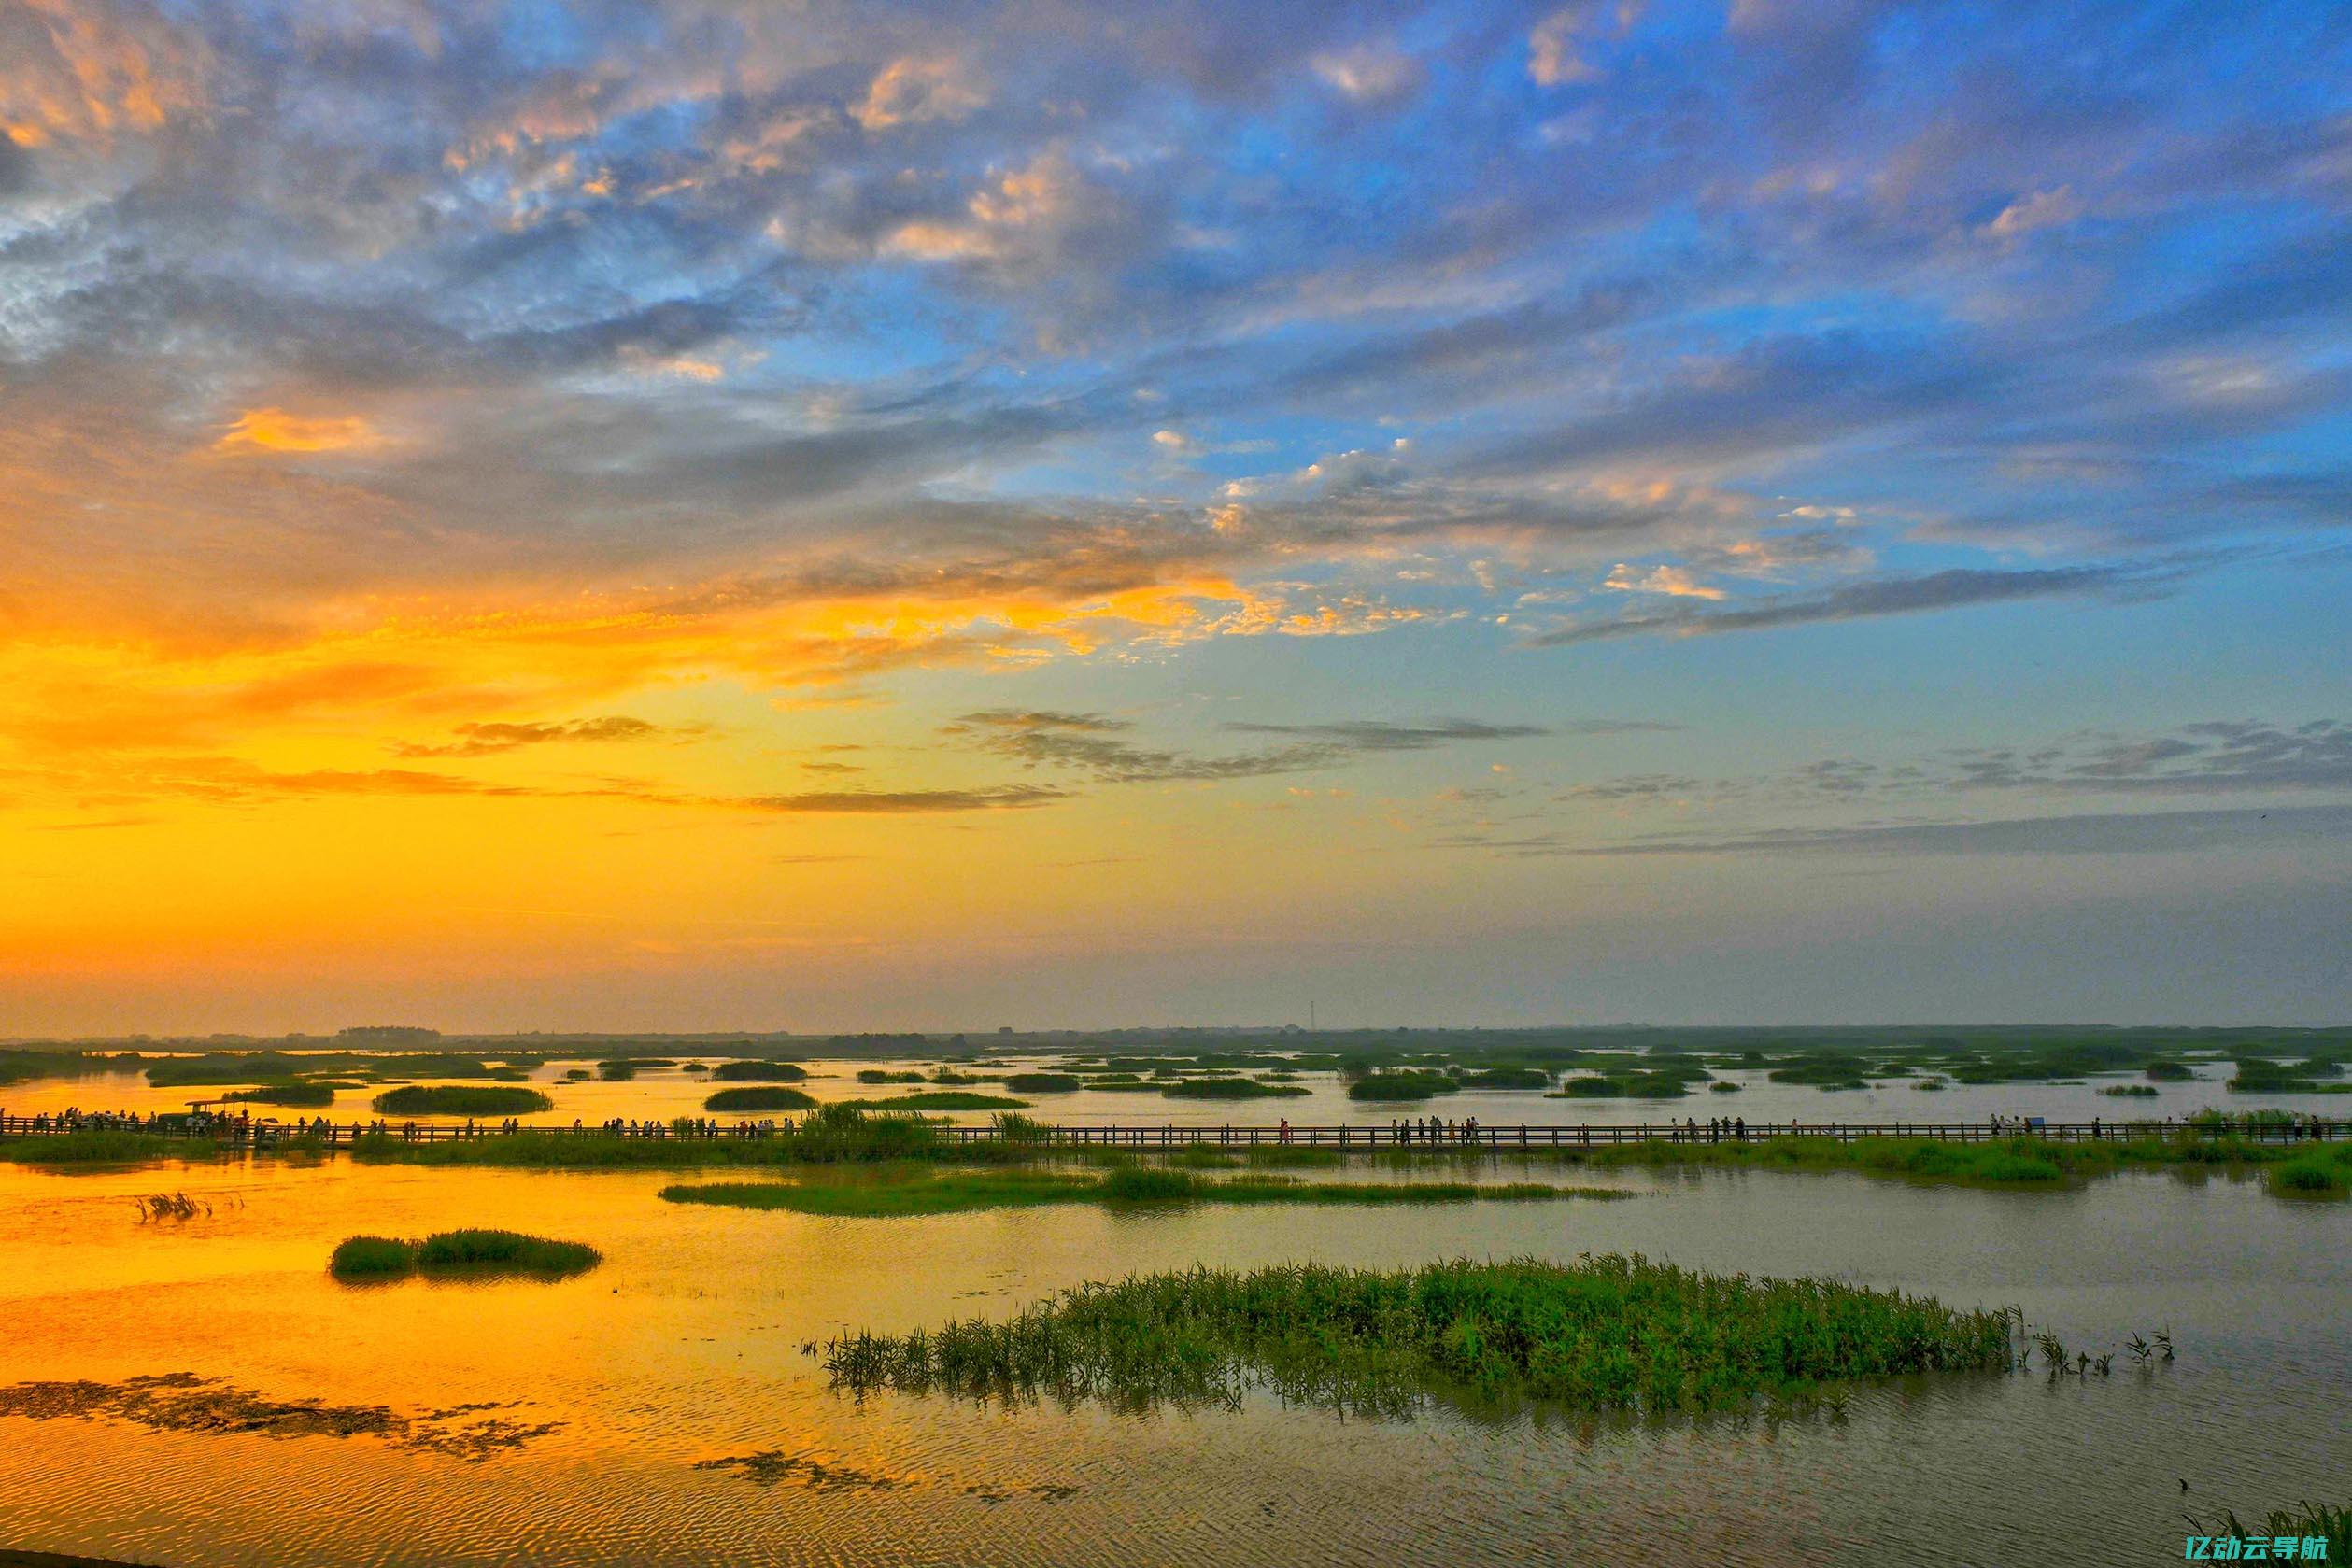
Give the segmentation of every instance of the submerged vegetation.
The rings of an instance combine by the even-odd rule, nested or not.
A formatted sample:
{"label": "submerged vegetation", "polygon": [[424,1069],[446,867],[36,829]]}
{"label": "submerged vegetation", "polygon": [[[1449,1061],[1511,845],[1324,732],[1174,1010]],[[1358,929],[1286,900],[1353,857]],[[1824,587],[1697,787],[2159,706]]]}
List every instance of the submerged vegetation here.
{"label": "submerged vegetation", "polygon": [[388,1091],[374,1097],[373,1108],[379,1114],[404,1116],[508,1117],[550,1110],[554,1102],[542,1092],[530,1088],[462,1085],[410,1085]]}
{"label": "submerged vegetation", "polygon": [[1492,1403],[1529,1398],[1594,1410],[1696,1411],[1738,1409],[1761,1398],[1805,1399],[1837,1382],[1900,1373],[1999,1371],[2013,1365],[2010,1312],[1950,1310],[1933,1299],[1825,1281],[1707,1276],[1634,1257],[1599,1256],[1565,1266],[1523,1259],[1502,1264],[1458,1262],[1397,1272],[1296,1265],[1238,1273],[1203,1268],[1077,1286],[1002,1324],[975,1320],[904,1335],[846,1335],[823,1347],[824,1363],[838,1386],[853,1391],[935,1390],[969,1398],[1098,1398],[1130,1407],[1159,1400],[1236,1406],[1253,1389],[1268,1389],[1289,1401],[1367,1413],[1404,1416],[1430,1398]]}
{"label": "submerged vegetation", "polygon": [[516,1232],[491,1229],[462,1229],[434,1234],[419,1241],[371,1236],[352,1236],[337,1246],[329,1263],[330,1272],[343,1279],[383,1279],[418,1273],[430,1276],[472,1276],[521,1273],[555,1278],[585,1271],[602,1261],[602,1254],[585,1244],[538,1237]]}
{"label": "submerged vegetation", "polygon": [[1165,1165],[1125,1165],[1099,1175],[1032,1168],[910,1176],[883,1180],[679,1184],[660,1190],[663,1200],[845,1217],[899,1217],[1063,1203],[1129,1205],[1189,1203],[1370,1205],[1622,1198],[1632,1195],[1621,1191],[1538,1184],[1303,1182],[1296,1179],[1258,1176],[1215,1180]]}

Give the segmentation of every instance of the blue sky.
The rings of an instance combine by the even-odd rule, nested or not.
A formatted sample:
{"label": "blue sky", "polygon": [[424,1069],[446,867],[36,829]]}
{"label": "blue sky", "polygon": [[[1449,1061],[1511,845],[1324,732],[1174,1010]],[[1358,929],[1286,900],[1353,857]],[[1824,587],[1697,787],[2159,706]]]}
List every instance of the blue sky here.
{"label": "blue sky", "polygon": [[[2345,603],[2352,475],[2352,15],[2337,5],[1793,4],[942,6],[37,0],[0,20],[0,835],[18,846],[0,1000],[29,1028],[330,1024],[363,1005],[483,1023],[851,1025],[1268,1020],[1313,991],[1340,1022],[1615,1018],[2342,1019],[2352,753]],[[315,846],[310,879],[222,880],[276,840]],[[471,925],[487,853],[520,897]],[[107,895],[159,883],[161,912],[110,918]],[[789,944],[707,936],[710,907]],[[690,851],[631,860],[639,830]]]}

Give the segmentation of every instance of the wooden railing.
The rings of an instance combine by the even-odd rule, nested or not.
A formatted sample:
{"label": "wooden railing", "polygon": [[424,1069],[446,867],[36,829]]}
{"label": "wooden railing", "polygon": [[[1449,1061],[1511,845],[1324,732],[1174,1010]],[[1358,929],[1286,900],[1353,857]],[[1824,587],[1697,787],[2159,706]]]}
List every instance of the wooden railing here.
{"label": "wooden railing", "polygon": [[[1602,1147],[1642,1142],[1720,1143],[1788,1137],[1842,1141],[1882,1137],[1973,1143],[2024,1137],[2070,1142],[2132,1138],[2229,1136],[2269,1143],[2352,1139],[2352,1121],[2299,1116],[2288,1122],[2095,1121],[2056,1123],[2004,1117],[2000,1122],[1770,1123],[1737,1119],[1628,1123],[1543,1124],[1458,1120],[1431,1128],[1426,1119],[1391,1123],[1299,1124],[1098,1124],[940,1125],[942,1136],[966,1145],[1008,1140],[1047,1148],[1113,1148],[1138,1150],[1226,1149],[1289,1146],[1348,1151],[1439,1148],[1493,1151]],[[374,1121],[338,1123],[326,1119],[47,1113],[0,1116],[0,1137],[32,1137],[113,1130],[216,1143],[273,1145],[302,1138],[338,1148],[376,1133],[401,1141],[440,1143],[495,1136],[504,1124]],[[719,1139],[772,1137],[793,1131],[792,1120],[742,1122],[702,1117],[680,1124],[647,1123],[588,1126],[520,1124],[521,1132],[588,1138]]]}

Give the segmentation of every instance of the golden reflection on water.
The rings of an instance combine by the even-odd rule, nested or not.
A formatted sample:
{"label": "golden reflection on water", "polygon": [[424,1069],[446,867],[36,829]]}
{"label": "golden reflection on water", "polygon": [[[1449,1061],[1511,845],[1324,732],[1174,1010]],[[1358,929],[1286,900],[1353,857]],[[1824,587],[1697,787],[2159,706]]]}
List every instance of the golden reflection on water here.
{"label": "golden reflection on water", "polygon": [[[2177,1553],[2175,1475],[2211,1503],[2268,1507],[2352,1472],[2341,1396],[2352,1386],[2345,1207],[2279,1204],[2250,1184],[2124,1178],[2064,1194],[1995,1194],[1817,1177],[1625,1175],[1638,1201],[1385,1211],[1302,1207],[1122,1215],[1075,1207],[871,1222],[659,1203],[668,1176],[373,1167],[334,1161],[185,1165],[63,1177],[0,1165],[0,1384],[191,1373],[273,1401],[386,1407],[406,1421],[474,1405],[541,1434],[479,1457],[377,1438],[160,1430],[117,1418],[0,1419],[0,1544],[100,1552],[190,1568],[244,1562],[1002,1562],[1687,1561],[1909,1563],[1996,1561],[2101,1540]],[[901,1330],[962,1315],[1000,1316],[1067,1284],[1139,1269],[1301,1259],[1393,1265],[1440,1257],[1631,1250],[1714,1268],[1829,1273],[1934,1291],[1959,1306],[2014,1299],[2085,1345],[2168,1323],[2185,1355],[2165,1376],[2047,1387],[2037,1377],[1925,1382],[1864,1392],[1843,1422],[1607,1421],[1436,1412],[1407,1424],[1366,1424],[1257,1401],[1240,1413],[980,1407],[938,1398],[840,1398],[801,1345],[846,1329]],[[465,1223],[590,1241],[607,1262],[574,1279],[337,1285],[323,1270],[333,1243],[353,1233],[416,1235]],[[135,1196],[178,1189],[211,1212],[140,1223]]]}

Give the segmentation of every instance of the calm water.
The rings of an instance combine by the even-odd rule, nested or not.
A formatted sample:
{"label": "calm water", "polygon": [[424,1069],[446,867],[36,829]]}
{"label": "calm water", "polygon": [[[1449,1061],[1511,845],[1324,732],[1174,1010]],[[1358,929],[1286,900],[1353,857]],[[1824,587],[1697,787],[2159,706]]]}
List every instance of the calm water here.
{"label": "calm water", "polygon": [[[2322,1095],[2235,1095],[2226,1090],[2232,1063],[2199,1063],[2194,1082],[2160,1084],[2156,1096],[2114,1097],[2098,1093],[2103,1085],[2144,1082],[2136,1072],[2077,1082],[1951,1086],[1941,1092],[1921,1092],[1901,1079],[1857,1092],[1771,1083],[1763,1069],[1718,1071],[1716,1076],[1742,1086],[1736,1095],[1700,1090],[1675,1101],[1549,1098],[1541,1092],[1472,1091],[1403,1107],[1351,1102],[1335,1073],[1300,1074],[1304,1096],[1234,1102],[1173,1099],[1150,1092],[1094,1091],[1027,1095],[1033,1117],[1056,1123],[1138,1125],[1271,1124],[1282,1116],[1299,1123],[1382,1125],[1400,1115],[1475,1116],[1488,1125],[1636,1123],[1738,1115],[1755,1123],[1983,1122],[1989,1117],[2039,1115],[2053,1121],[2178,1119],[2215,1106],[2234,1111],[2274,1108],[2331,1117],[2352,1115],[2352,1096]],[[553,1110],[522,1118],[528,1123],[568,1126],[576,1119],[592,1126],[615,1118],[659,1121],[702,1113],[702,1100],[715,1087],[704,1075],[673,1068],[642,1070],[633,1081],[564,1082],[561,1075],[581,1063],[557,1060],[533,1070],[531,1081],[555,1102]],[[0,1109],[25,1114],[78,1108],[86,1110],[181,1111],[197,1103],[216,1103],[222,1090],[207,1087],[154,1088],[135,1073],[106,1073],[79,1079],[46,1079],[0,1087]],[[820,1100],[886,1100],[927,1086],[861,1084],[857,1070],[928,1070],[928,1061],[807,1061],[810,1079],[791,1085]],[[338,1092],[333,1107],[321,1110],[248,1107],[254,1114],[287,1119],[323,1114],[344,1122],[373,1117],[369,1103],[382,1084]],[[1007,1071],[1055,1068],[1055,1058],[1024,1058]],[[965,1085],[975,1093],[1006,1094],[999,1084]],[[957,1122],[985,1122],[987,1112],[956,1114]]]}
{"label": "calm water", "polygon": [[[2281,1203],[2252,1183],[2135,1175],[2054,1195],[1923,1188],[1843,1176],[1620,1176],[1637,1201],[1382,1212],[1309,1208],[1195,1210],[1143,1217],[1067,1208],[854,1222],[659,1203],[660,1177],[420,1170],[331,1164],[178,1166],[70,1177],[0,1167],[0,1384],[193,1373],[268,1399],[385,1407],[444,1433],[500,1420],[531,1434],[481,1457],[382,1437],[156,1430],[113,1415],[0,1418],[0,1543],[171,1564],[450,1562],[712,1563],[1647,1562],[1945,1564],[2177,1561],[2182,1502],[2252,1506],[2343,1492],[2352,1471],[2352,1206]],[[1401,1424],[1363,1423],[1262,1401],[1238,1414],[981,1408],[932,1397],[840,1398],[799,1346],[847,1326],[899,1330],[960,1314],[1000,1315],[1065,1285],[1137,1269],[1299,1259],[1398,1265],[1447,1256],[1637,1250],[1707,1268],[1824,1274],[1934,1293],[1955,1305],[2017,1303],[2076,1346],[2112,1349],[2130,1332],[2169,1327],[2182,1349],[2174,1366],[2083,1381],[1989,1376],[1864,1391],[1843,1420],[1612,1422],[1433,1413]],[[357,1231],[416,1234],[469,1222],[593,1241],[608,1262],[573,1281],[339,1287],[322,1270],[333,1242]],[[131,1196],[178,1187],[212,1209],[188,1222],[138,1223]]]}

